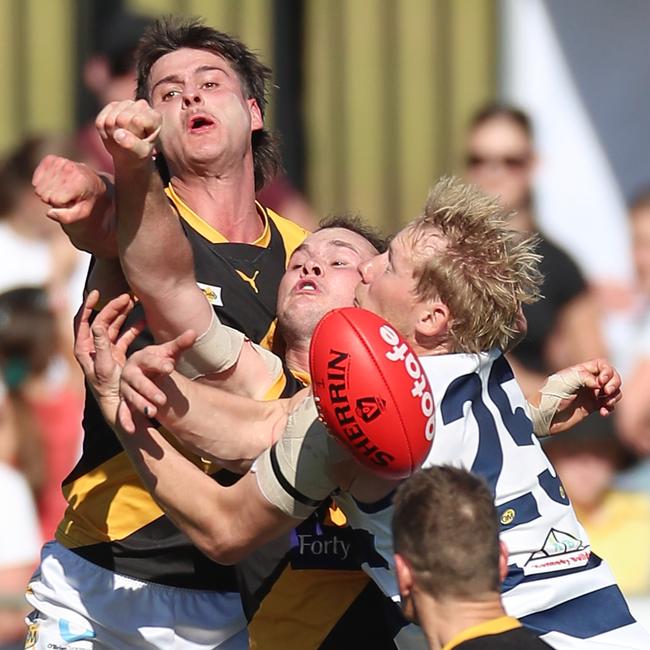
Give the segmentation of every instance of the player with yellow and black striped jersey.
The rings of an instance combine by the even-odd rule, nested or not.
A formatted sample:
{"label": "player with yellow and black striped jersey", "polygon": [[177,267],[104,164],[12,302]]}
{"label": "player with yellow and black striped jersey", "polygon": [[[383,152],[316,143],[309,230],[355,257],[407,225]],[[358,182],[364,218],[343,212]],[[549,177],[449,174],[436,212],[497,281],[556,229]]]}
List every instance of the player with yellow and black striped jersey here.
{"label": "player with yellow and black striped jersey", "polygon": [[[263,547],[236,567],[253,648],[279,647],[298,650],[334,648],[354,648],[369,639],[367,630],[362,633],[357,621],[368,612],[376,612],[385,605],[383,596],[359,569],[363,561],[370,562],[376,554],[362,532],[348,528],[339,510],[325,507],[291,533]],[[279,327],[285,340],[287,365],[281,366],[277,358],[253,345],[212,317],[210,327],[176,365],[189,377],[209,375],[211,382],[242,395],[266,399],[292,394],[309,383],[307,353],[313,328],[323,314],[331,308],[350,304],[359,276],[357,269],[360,262],[372,256],[376,249],[361,233],[350,230],[353,220],[338,219],[311,235],[295,250],[279,288],[278,303]],[[230,440],[228,436],[216,435],[207,412],[219,412],[220,395],[211,388],[175,373],[161,380],[170,399],[162,408],[152,398],[159,389],[151,383],[152,400],[141,404],[184,443],[225,465],[237,458],[237,468],[242,469],[241,459],[254,460],[272,440]],[[141,386],[162,360],[144,350],[134,355],[125,371],[124,394],[139,399],[132,386]],[[390,626],[384,620],[374,627],[373,647],[391,649],[393,632],[402,622]],[[192,312],[208,309],[200,293],[186,285],[185,307]],[[162,298],[146,301],[152,309],[167,309]],[[172,228],[174,223],[159,224],[159,229]],[[208,411],[194,406],[207,401]],[[129,273],[129,263],[124,259],[125,272]],[[225,375],[222,383],[214,373]],[[174,400],[180,395],[184,405]]]}
{"label": "player with yellow and black striped jersey", "polygon": [[[274,328],[277,287],[289,256],[307,233],[255,203],[255,194],[278,168],[279,157],[263,121],[270,70],[240,42],[197,21],[169,18],[157,22],[143,35],[137,57],[139,101],[109,104],[97,125],[105,144],[116,159],[106,134],[139,121],[127,107],[156,106],[163,117],[159,132],[149,134],[169,170],[169,196],[194,254],[196,277],[222,320],[256,342],[269,341]],[[189,543],[162,513],[136,477],[115,436],[105,424],[93,399],[88,398],[84,416],[85,439],[82,459],[65,482],[64,491],[70,505],[54,541],[43,549],[41,564],[30,584],[28,599],[34,607],[31,630],[35,648],[62,647],[153,648],[242,650],[248,646],[246,623],[233,569],[212,563]],[[58,219],[74,244],[97,255],[95,270],[108,267],[104,260],[118,257],[117,232],[107,185],[86,167],[49,156],[34,176],[35,191],[51,208],[47,216]],[[142,175],[116,163],[116,204],[118,209],[149,188]],[[149,150],[140,161],[150,180],[155,178]],[[173,254],[162,261],[164,267],[173,273]],[[134,348],[154,339],[144,334]],[[146,244],[155,249],[158,243],[156,235]],[[164,207],[171,209],[161,189]]]}

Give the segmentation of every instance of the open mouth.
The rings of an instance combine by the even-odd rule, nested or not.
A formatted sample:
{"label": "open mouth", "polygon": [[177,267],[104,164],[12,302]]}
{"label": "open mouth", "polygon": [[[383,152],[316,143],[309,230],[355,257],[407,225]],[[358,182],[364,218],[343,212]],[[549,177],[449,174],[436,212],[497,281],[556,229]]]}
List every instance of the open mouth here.
{"label": "open mouth", "polygon": [[304,293],[317,292],[318,288],[314,282],[310,280],[301,280],[296,286],[294,290],[296,292]]}
{"label": "open mouth", "polygon": [[188,124],[188,130],[193,133],[204,131],[214,126],[214,120],[207,116],[203,115],[194,115],[189,119]]}

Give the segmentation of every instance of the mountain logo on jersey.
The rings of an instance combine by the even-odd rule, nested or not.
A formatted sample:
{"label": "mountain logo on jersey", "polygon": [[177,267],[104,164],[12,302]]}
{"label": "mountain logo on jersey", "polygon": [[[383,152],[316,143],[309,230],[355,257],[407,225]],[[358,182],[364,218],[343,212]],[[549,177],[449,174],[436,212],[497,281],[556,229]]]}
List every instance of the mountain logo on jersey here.
{"label": "mountain logo on jersey", "polygon": [[214,306],[224,307],[222,299],[222,288],[217,286],[205,284],[197,281],[197,284],[204,294],[209,302]]}
{"label": "mountain logo on jersey", "polygon": [[542,549],[532,554],[524,566],[524,575],[544,573],[584,566],[589,560],[591,553],[590,546],[583,544],[582,540],[570,534],[552,528],[547,536]]}
{"label": "mountain logo on jersey", "polygon": [[369,423],[376,419],[384,411],[386,404],[385,400],[377,397],[364,397],[356,400],[356,405],[355,414],[365,423]]}

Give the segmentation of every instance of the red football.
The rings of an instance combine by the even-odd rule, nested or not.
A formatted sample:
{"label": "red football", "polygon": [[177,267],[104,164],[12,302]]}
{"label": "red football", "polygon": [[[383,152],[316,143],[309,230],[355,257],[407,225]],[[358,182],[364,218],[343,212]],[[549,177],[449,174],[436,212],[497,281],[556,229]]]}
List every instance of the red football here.
{"label": "red football", "polygon": [[357,460],[375,472],[387,478],[405,478],[419,468],[430,450],[435,430],[434,403],[430,386],[416,355],[400,334],[386,321],[372,312],[358,308],[349,307],[331,311],[323,317],[313,333],[310,350],[310,367],[313,392],[320,416],[330,432],[352,452]]}

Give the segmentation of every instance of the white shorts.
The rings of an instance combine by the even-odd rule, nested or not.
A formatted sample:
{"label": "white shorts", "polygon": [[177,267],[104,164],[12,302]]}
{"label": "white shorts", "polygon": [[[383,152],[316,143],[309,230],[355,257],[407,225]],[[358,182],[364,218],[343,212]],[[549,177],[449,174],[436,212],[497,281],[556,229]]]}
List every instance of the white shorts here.
{"label": "white shorts", "polygon": [[185,650],[247,650],[246,621],[238,594],[185,589],[145,582],[114,573],[85,560],[56,542],[49,542],[43,547],[40,566],[30,581],[26,597],[35,610],[28,618],[29,629],[26,648],[65,650],[109,649],[114,650],[146,649]]}

